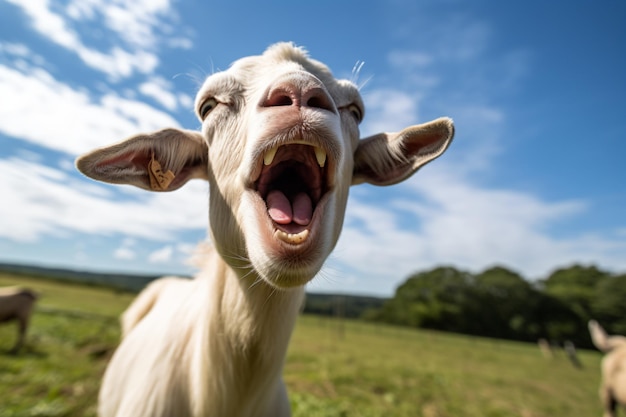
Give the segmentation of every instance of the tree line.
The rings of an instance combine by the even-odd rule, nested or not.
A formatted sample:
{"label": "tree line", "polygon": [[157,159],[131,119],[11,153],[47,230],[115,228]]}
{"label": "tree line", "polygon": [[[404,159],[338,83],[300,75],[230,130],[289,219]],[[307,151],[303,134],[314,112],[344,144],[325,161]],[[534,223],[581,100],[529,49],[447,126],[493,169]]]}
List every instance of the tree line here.
{"label": "tree line", "polygon": [[626,274],[616,275],[592,266],[573,265],[569,267],[556,270],[545,279],[534,282],[530,282],[517,273],[502,266],[492,267],[478,274],[474,274],[447,266],[413,274],[398,287],[393,298],[387,300],[380,308],[370,309],[364,315],[365,319],[399,325],[440,330],[479,336],[536,342],[541,337],[557,344],[570,340],[580,347],[592,347],[586,323],[592,318],[598,320],[609,333],[626,335]]}

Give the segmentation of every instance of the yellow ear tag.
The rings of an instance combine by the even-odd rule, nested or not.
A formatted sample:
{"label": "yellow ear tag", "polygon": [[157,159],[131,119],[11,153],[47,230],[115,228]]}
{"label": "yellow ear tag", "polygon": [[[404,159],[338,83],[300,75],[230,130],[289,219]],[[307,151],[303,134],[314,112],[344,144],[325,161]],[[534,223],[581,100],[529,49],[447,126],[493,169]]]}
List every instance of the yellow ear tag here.
{"label": "yellow ear tag", "polygon": [[169,186],[175,177],[175,174],[170,170],[164,173],[162,170],[161,164],[155,159],[153,151],[150,161],[148,165],[148,170],[150,181],[150,185],[153,191],[165,191]]}

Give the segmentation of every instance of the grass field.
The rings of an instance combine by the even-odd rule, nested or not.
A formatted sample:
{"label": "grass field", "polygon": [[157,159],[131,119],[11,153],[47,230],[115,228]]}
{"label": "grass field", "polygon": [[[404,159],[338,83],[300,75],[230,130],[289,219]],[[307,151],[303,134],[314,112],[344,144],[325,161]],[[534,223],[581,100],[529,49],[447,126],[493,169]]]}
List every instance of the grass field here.
{"label": "grass field", "polygon": [[[600,353],[591,351],[579,351],[583,368],[577,370],[560,352],[552,359],[544,359],[535,345],[484,339],[310,316],[303,316],[299,320],[290,348],[285,370],[285,378],[290,394],[294,417],[414,417],[510,417],[601,416],[598,395]],[[17,356],[6,354],[16,338],[14,324],[0,326],[0,417],[19,416],[59,416],[84,417],[95,416],[95,404],[100,378],[119,337],[117,317],[134,296],[107,290],[0,274],[0,285],[27,285],[42,294],[33,318],[26,348]]]}

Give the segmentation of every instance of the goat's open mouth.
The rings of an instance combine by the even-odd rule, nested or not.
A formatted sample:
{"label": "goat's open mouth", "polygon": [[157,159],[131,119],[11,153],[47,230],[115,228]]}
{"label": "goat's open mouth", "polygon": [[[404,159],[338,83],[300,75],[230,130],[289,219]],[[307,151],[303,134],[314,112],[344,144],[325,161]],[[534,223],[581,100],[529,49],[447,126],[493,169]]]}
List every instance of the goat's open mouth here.
{"label": "goat's open mouth", "polygon": [[326,151],[319,147],[297,141],[296,142],[268,149],[264,154],[260,174],[254,185],[257,192],[265,203],[267,214],[274,227],[274,236],[286,243],[296,245],[303,243],[309,236],[314,220],[314,215],[323,197],[330,188],[329,181]]}

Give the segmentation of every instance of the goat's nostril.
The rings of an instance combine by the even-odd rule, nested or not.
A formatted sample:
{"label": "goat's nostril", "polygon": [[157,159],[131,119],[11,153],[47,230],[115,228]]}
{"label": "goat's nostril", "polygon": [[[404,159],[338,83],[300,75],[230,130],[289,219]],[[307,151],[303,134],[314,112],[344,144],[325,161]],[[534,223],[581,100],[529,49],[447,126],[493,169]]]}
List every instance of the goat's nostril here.
{"label": "goat's nostril", "polygon": [[309,98],[306,104],[307,106],[316,108],[320,108],[324,105],[319,97],[313,97]]}
{"label": "goat's nostril", "polygon": [[294,104],[293,95],[287,92],[283,91],[273,91],[267,99],[264,104],[265,107],[284,106],[290,106]]}
{"label": "goat's nostril", "polygon": [[267,92],[265,97],[261,103],[261,107],[269,107],[286,106],[299,105],[301,93],[296,87],[287,83],[280,83],[280,84],[272,86]]}
{"label": "goat's nostril", "polygon": [[326,94],[322,93],[323,94],[316,94],[309,97],[305,102],[305,106],[313,108],[317,108],[329,111],[334,112],[334,107],[328,98]]}
{"label": "goat's nostril", "polygon": [[293,100],[288,96],[283,96],[279,98],[274,105],[277,106],[289,106],[293,104]]}

